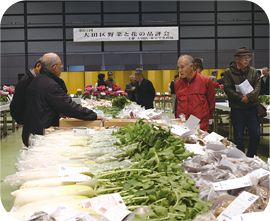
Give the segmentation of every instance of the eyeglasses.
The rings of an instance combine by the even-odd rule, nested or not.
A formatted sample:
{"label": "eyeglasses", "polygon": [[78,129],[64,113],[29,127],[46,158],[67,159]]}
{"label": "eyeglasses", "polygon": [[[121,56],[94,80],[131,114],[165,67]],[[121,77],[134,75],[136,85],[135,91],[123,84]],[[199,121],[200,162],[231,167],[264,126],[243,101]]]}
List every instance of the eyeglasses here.
{"label": "eyeglasses", "polygon": [[249,60],[250,62],[251,58],[252,57],[243,56],[239,57],[244,60]]}
{"label": "eyeglasses", "polygon": [[61,65],[62,69],[64,66],[64,64],[56,64],[52,65],[52,67],[56,65]]}

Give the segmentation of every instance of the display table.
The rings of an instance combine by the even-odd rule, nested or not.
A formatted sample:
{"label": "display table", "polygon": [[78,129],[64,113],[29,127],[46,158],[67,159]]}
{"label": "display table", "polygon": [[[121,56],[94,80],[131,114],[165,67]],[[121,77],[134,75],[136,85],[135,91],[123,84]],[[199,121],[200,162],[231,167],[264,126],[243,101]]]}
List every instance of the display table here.
{"label": "display table", "polygon": [[[156,94],[155,97],[154,102],[154,106],[155,108],[157,103],[159,104],[159,108],[164,110],[165,113],[166,103],[169,104],[171,104],[171,95],[169,94],[165,94],[165,93],[163,94]],[[161,103],[161,107],[160,105]]]}
{"label": "display table", "polygon": [[3,120],[1,120],[1,122],[3,125],[3,129],[1,130],[3,135],[5,136],[7,135],[8,127],[8,123],[12,123],[12,130],[14,133],[15,129],[15,121],[13,118],[12,121],[8,121],[7,119],[7,115],[9,111],[10,107],[9,109],[10,104],[8,103],[9,104],[0,105],[1,118],[2,116]]}
{"label": "display table", "polygon": [[[214,116],[213,114],[214,122],[214,130],[217,134],[218,132],[218,121],[220,116],[223,115],[228,115],[229,117],[229,134],[228,138],[231,140],[233,140],[233,130],[231,122],[230,113],[231,110],[229,106],[228,102],[216,102],[215,107]],[[262,124],[267,123],[269,124],[270,115],[270,111],[267,111],[267,116],[260,120],[261,126],[262,129],[265,126]],[[264,134],[262,130],[261,129],[262,134],[261,132],[262,137],[264,135],[270,135],[268,134]]]}

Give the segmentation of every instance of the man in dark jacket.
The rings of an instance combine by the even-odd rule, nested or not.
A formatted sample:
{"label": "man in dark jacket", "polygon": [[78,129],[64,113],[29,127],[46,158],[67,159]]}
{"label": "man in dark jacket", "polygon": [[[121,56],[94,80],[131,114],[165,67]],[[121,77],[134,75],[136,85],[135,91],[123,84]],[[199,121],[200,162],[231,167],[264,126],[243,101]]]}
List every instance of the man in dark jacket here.
{"label": "man in dark jacket", "polygon": [[155,96],[155,90],[151,81],[148,80],[143,77],[143,69],[139,68],[138,67],[135,71],[135,78],[137,82],[136,83],[135,95],[137,104],[141,105],[141,106],[146,108],[144,109],[149,109],[153,108],[153,103]]}
{"label": "man in dark jacket", "polygon": [[171,92],[172,108],[172,113],[175,113],[175,105],[176,101],[175,86],[175,82],[179,79],[179,75],[175,75],[173,80],[171,81],[170,86]]}
{"label": "man in dark jacket", "polygon": [[260,95],[269,95],[269,80],[270,82],[269,73],[269,69],[266,67],[265,67],[262,69],[263,77],[261,77],[261,88]]}
{"label": "man in dark jacket", "polygon": [[[247,126],[249,133],[249,145],[248,150],[246,155],[249,157],[252,157],[257,154],[257,147],[259,143],[260,139],[260,126],[259,119],[257,114],[256,107],[258,103],[258,95],[260,91],[260,79],[256,69],[248,65],[251,59],[251,54],[247,47],[240,47],[236,49],[236,54],[234,55],[236,58],[236,62],[231,62],[229,67],[226,70],[224,74],[224,90],[227,96],[229,101],[229,105],[231,109],[231,119],[234,130],[234,142],[237,146],[237,148],[245,153],[244,139],[244,135],[245,127]],[[246,79],[253,88],[253,89],[250,93],[244,94],[236,91],[235,85],[238,85],[244,82]]]}
{"label": "man in dark jacket", "polygon": [[25,110],[25,104],[26,100],[25,98],[26,94],[26,90],[27,88],[35,77],[39,75],[41,67],[41,59],[42,58],[38,59],[33,69],[28,70],[27,72],[17,84],[15,88],[15,92],[13,96],[13,98],[10,105],[10,113],[12,117],[17,123],[18,124],[22,125],[23,123],[24,114]]}
{"label": "man in dark jacket", "polygon": [[135,83],[136,85],[135,77],[134,75],[130,75],[130,82],[126,84],[125,92],[129,93],[128,94],[128,99],[131,101],[136,101],[135,96],[135,88],[136,90]]}
{"label": "man in dark jacket", "polygon": [[25,145],[29,147],[29,137],[30,133],[34,134],[43,135],[44,129],[48,128],[52,126],[59,126],[59,122],[60,114],[68,117],[77,118],[83,120],[89,120],[104,119],[89,109],[85,108],[80,105],[73,102],[71,98],[67,94],[67,90],[64,81],[60,78],[61,70],[63,66],[60,59],[58,55],[54,53],[48,53],[43,56],[41,62],[42,67],[40,71],[40,75],[35,78],[31,83],[27,89],[26,96],[26,108],[22,138]]}

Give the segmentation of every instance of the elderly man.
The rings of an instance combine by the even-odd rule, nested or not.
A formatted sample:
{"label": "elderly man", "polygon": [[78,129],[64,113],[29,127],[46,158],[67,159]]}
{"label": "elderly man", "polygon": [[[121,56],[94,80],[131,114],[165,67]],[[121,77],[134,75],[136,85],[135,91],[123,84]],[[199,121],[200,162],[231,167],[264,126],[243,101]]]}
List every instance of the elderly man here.
{"label": "elderly man", "polygon": [[262,70],[263,77],[262,75],[261,80],[261,88],[260,95],[269,95],[269,70],[267,67],[264,67]]}
{"label": "elderly man", "polygon": [[177,102],[177,117],[183,113],[187,119],[192,115],[200,119],[200,129],[205,131],[209,130],[209,120],[213,115],[215,107],[215,93],[214,86],[212,82],[209,77],[200,74],[194,70],[194,61],[192,57],[188,55],[182,55],[178,60],[177,64],[180,75],[180,79],[176,81],[175,86],[175,90]]}
{"label": "elderly man", "polygon": [[135,88],[136,86],[135,92],[136,102],[143,107],[145,107],[145,109],[148,109],[153,108],[153,103],[155,96],[155,90],[151,81],[148,80],[143,77],[143,69],[139,68],[138,67],[135,71],[135,75],[136,83]]}
{"label": "elderly man", "polygon": [[116,83],[114,79],[113,78],[113,73],[112,72],[108,72],[107,75],[108,77],[105,81],[106,84],[110,87],[112,87],[112,85],[116,85]]}
{"label": "elderly man", "polygon": [[58,55],[54,53],[48,53],[42,56],[40,73],[31,83],[27,89],[26,94],[26,107],[22,137],[23,143],[27,146],[29,146],[29,137],[30,133],[34,134],[43,135],[45,129],[54,126],[59,126],[59,121],[60,115],[70,117],[77,118],[83,120],[90,120],[103,119],[91,110],[73,102],[67,94],[67,90],[64,81],[60,78],[61,71],[63,66]]}
{"label": "elderly man", "polygon": [[136,90],[135,83],[136,85],[135,77],[134,75],[130,75],[129,78],[130,78],[130,82],[126,84],[125,92],[129,93],[128,94],[128,99],[131,101],[136,101],[135,96],[135,88]]}
{"label": "elderly man", "polygon": [[36,62],[34,68],[27,71],[27,72],[18,83],[15,88],[15,92],[13,96],[13,98],[10,105],[10,113],[12,117],[18,124],[22,125],[24,121],[25,106],[26,98],[25,99],[26,94],[26,90],[27,88],[35,77],[39,75],[41,67],[41,58],[39,58]]}
{"label": "elderly man", "polygon": [[212,70],[212,74],[208,77],[213,81],[211,82],[216,83],[217,81],[217,77],[218,71],[216,70]]}
{"label": "elderly man", "polygon": [[[235,55],[236,61],[230,63],[224,74],[224,90],[227,96],[229,101],[229,105],[231,109],[231,119],[234,130],[234,142],[237,146],[237,148],[245,153],[244,136],[245,127],[247,127],[249,132],[249,145],[248,150],[246,155],[249,157],[252,157],[257,154],[257,147],[259,143],[260,139],[260,126],[259,119],[257,114],[256,107],[258,103],[258,95],[260,91],[260,79],[256,69],[248,65],[251,59],[251,54],[248,48],[243,46],[236,49]],[[247,80],[253,89],[250,93],[242,94],[236,90],[235,85],[238,85],[242,83]]]}

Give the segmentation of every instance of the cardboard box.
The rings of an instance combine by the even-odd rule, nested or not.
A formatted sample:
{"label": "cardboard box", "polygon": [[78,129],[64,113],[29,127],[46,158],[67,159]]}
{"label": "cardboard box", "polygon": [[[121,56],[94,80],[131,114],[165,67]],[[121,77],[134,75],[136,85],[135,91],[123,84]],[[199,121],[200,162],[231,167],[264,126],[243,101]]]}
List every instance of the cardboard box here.
{"label": "cardboard box", "polygon": [[101,126],[106,127],[110,127],[115,126],[122,127],[128,125],[128,124],[136,122],[137,119],[109,119],[105,121],[103,125],[101,125],[101,120],[89,121],[85,121],[77,119],[73,119],[61,119],[59,122],[59,129],[67,128],[82,127],[88,127],[86,128],[95,127],[99,127]]}
{"label": "cardboard box", "polygon": [[71,128],[78,127],[88,127],[86,128],[93,127],[97,127],[97,126],[99,127],[101,123],[101,120],[90,121],[86,121],[73,118],[69,118],[71,119],[61,119],[59,122],[59,129]]}
{"label": "cardboard box", "polygon": [[[114,126],[123,127],[129,124],[135,123],[137,119],[109,119],[105,121],[104,120],[104,125],[101,125],[101,120],[89,121],[85,121],[77,119],[72,118],[70,119],[61,119],[59,122],[59,129],[73,128],[76,127],[88,127],[86,128],[95,127],[99,127],[101,126],[106,127],[110,127]],[[161,126],[166,126],[165,124],[159,123],[154,123]]]}

